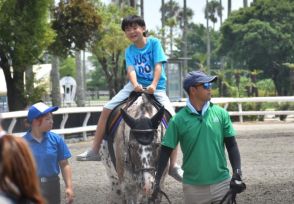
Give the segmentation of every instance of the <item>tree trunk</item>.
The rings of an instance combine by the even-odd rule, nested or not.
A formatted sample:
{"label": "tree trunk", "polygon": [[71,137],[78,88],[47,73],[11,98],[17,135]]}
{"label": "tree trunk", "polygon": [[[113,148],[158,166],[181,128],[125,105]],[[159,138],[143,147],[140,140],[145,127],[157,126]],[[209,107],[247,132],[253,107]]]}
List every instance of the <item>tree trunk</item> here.
{"label": "tree trunk", "polygon": [[8,107],[9,111],[11,111],[24,110],[27,105],[27,101],[23,94],[24,92],[24,80],[23,82],[24,77],[24,73],[23,71],[19,71],[15,73],[11,73],[10,65],[11,65],[5,55],[5,54],[0,51],[0,66],[2,69],[4,73],[6,84],[7,89]]}
{"label": "tree trunk", "polygon": [[[223,20],[223,13],[221,8],[219,17],[220,19],[220,26],[222,26]],[[222,9],[222,1],[222,0],[220,0],[220,5]]]}
{"label": "tree trunk", "polygon": [[164,10],[165,6],[164,0],[161,0],[161,6],[162,10],[161,15],[161,25],[162,33],[162,37],[161,42],[162,40],[162,46],[165,52],[165,43],[166,45],[165,38],[165,8]]}
{"label": "tree trunk", "polygon": [[248,0],[243,0],[243,7],[246,8],[248,7]]}
{"label": "tree trunk", "polygon": [[173,57],[173,27],[170,27],[170,57]]}
{"label": "tree trunk", "polygon": [[60,86],[60,82],[59,65],[59,60],[58,56],[52,56],[52,67],[50,75],[51,79],[51,89],[52,105],[57,106],[61,106],[61,99]]}
{"label": "tree trunk", "polygon": [[85,105],[85,94],[83,78],[84,80],[83,73],[83,72],[81,60],[81,51],[75,51],[76,65],[76,79],[77,85],[76,98],[76,102],[78,107],[84,107]]}
{"label": "tree trunk", "polygon": [[108,63],[106,58],[102,57],[103,58],[97,58],[99,62],[100,63],[106,78],[106,80],[108,83],[109,89],[108,89],[109,91],[109,95],[110,93],[109,97],[111,98],[113,97],[115,92],[114,89],[113,76],[110,71],[108,71],[109,68]]}
{"label": "tree trunk", "polygon": [[[170,57],[173,57],[173,26],[170,26]],[[170,0],[170,4],[173,5],[171,4],[172,0]]]}
{"label": "tree trunk", "polygon": [[136,8],[136,0],[130,0],[129,3],[130,3],[130,7]]}
{"label": "tree trunk", "polygon": [[232,1],[230,0],[228,0],[228,17],[229,17],[231,13]]}
{"label": "tree trunk", "polygon": [[[209,21],[208,14],[205,15],[207,16],[206,20],[207,36],[207,61],[206,59],[207,65],[207,71],[209,75],[210,73],[210,55],[211,51],[210,38],[209,23]],[[206,0],[206,5],[208,5],[208,0]],[[207,9],[206,10],[207,12]]]}
{"label": "tree trunk", "polygon": [[30,96],[33,94],[34,88],[34,82],[35,76],[34,76],[35,74],[33,72],[32,66],[30,66],[26,69],[25,74],[25,86],[26,94]]}
{"label": "tree trunk", "polygon": [[14,69],[19,71],[13,72],[13,77],[11,77],[11,73],[9,69],[3,69],[6,81],[7,88],[7,92],[8,102],[9,111],[15,111],[24,110],[27,106],[27,101],[24,95],[24,72],[19,69]]}
{"label": "tree trunk", "polygon": [[187,7],[186,0],[184,0],[183,3],[184,7],[183,5],[184,21],[183,35],[183,39],[184,47],[183,46],[184,53],[184,72],[188,72],[187,57],[188,57],[187,50]]}
{"label": "tree trunk", "polygon": [[140,0],[140,10],[141,16],[144,20],[144,0]]}

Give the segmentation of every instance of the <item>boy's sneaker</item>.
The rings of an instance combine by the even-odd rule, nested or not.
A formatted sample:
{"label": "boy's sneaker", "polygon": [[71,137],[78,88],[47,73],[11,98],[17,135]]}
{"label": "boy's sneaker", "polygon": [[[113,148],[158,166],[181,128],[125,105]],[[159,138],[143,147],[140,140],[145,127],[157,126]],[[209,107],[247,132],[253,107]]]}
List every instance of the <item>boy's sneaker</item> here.
{"label": "boy's sneaker", "polygon": [[183,171],[180,166],[176,164],[173,168],[170,168],[168,174],[172,177],[179,182],[182,182],[183,176]]}
{"label": "boy's sneaker", "polygon": [[76,160],[79,161],[101,161],[101,159],[100,154],[95,152],[91,149],[90,150],[86,150],[86,151],[76,156]]}

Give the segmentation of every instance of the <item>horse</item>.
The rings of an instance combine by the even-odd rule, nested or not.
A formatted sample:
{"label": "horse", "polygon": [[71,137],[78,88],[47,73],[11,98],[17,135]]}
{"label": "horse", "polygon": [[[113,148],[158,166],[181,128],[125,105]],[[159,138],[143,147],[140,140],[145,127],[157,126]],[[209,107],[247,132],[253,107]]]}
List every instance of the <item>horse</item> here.
{"label": "horse", "polygon": [[[107,132],[100,149],[101,158],[106,170],[110,183],[110,192],[107,203],[125,203],[129,204],[144,203],[160,203],[161,196],[154,202],[150,202],[152,194],[154,189],[156,168],[159,157],[160,146],[167,124],[167,119],[170,115],[156,100],[154,96],[144,93],[137,93],[133,92],[127,101],[122,104],[111,113],[106,130]],[[166,170],[160,182],[161,189],[164,188],[163,184],[166,174]]]}

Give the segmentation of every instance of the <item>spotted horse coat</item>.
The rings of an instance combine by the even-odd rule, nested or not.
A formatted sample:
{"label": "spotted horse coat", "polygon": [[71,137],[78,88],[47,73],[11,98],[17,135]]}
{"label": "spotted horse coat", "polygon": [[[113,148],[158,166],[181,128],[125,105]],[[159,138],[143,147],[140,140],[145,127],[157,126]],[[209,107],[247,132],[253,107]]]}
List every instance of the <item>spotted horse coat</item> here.
{"label": "spotted horse coat", "polygon": [[[155,179],[155,173],[157,162],[159,158],[160,144],[166,128],[166,120],[163,116],[166,111],[162,106],[158,111],[154,104],[154,96],[152,97],[148,94],[142,94],[135,99],[130,106],[127,106],[121,110],[120,118],[117,119],[117,126],[111,136],[103,140],[100,152],[110,183],[111,188],[109,197],[107,195],[107,203],[116,204],[125,203],[129,204],[146,203],[150,203],[150,198],[153,191]],[[166,171],[161,181],[161,189],[164,188],[163,184],[165,177]],[[154,203],[160,203],[159,199]]]}

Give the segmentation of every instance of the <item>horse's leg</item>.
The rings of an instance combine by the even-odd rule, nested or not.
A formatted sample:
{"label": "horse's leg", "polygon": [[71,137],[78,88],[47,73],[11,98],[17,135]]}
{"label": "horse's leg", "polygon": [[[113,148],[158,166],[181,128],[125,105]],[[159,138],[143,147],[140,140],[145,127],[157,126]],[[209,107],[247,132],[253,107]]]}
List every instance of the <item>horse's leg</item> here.
{"label": "horse's leg", "polygon": [[135,186],[125,185],[124,188],[125,200],[126,204],[138,204],[137,199],[137,194],[138,196],[137,190]]}
{"label": "horse's leg", "polygon": [[102,145],[100,149],[100,153],[101,155],[102,161],[106,169],[106,172],[110,182],[110,191],[107,202],[109,204],[124,204],[123,200],[124,200],[123,192],[122,192],[120,183],[115,169],[111,159],[110,156],[108,149],[108,145],[107,141],[103,140]]}

